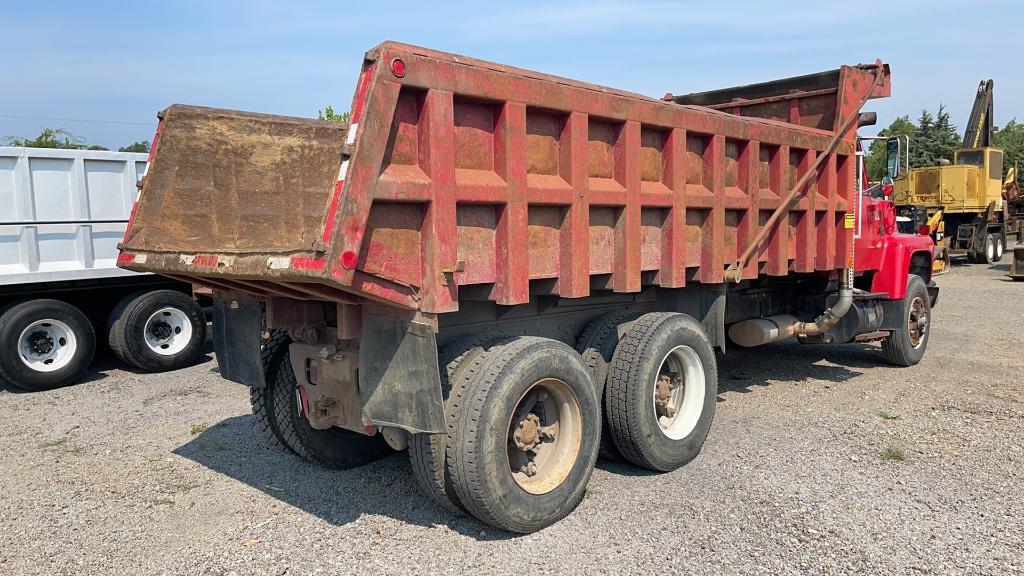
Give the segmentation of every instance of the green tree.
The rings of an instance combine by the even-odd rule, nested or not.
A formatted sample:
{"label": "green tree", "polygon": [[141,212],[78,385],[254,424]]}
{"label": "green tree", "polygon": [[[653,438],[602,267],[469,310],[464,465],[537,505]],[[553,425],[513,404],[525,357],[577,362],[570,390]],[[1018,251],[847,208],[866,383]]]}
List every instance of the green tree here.
{"label": "green tree", "polygon": [[350,112],[346,111],[339,114],[335,112],[332,106],[328,106],[323,110],[318,110],[318,119],[322,120],[326,120],[334,122],[348,122],[350,118]]}
{"label": "green tree", "polygon": [[148,140],[141,140],[133,143],[129,145],[118,149],[119,152],[125,152],[148,153],[150,150],[150,144]]}
{"label": "green tree", "polygon": [[994,146],[1001,148],[1005,151],[1003,170],[1004,177],[1011,166],[1017,165],[1018,183],[1024,186],[1024,151],[1024,124],[1014,119],[994,133]]}
{"label": "green tree", "polygon": [[[915,168],[937,165],[941,159],[952,160],[954,151],[962,143],[956,127],[952,125],[949,115],[942,104],[934,115],[927,110],[922,110],[916,124],[906,115],[897,118],[878,134],[885,137],[900,136],[908,136],[910,145],[909,156],[910,168]],[[886,153],[884,140],[875,140],[869,148],[867,163],[869,179],[876,181],[886,174]]]}
{"label": "green tree", "polygon": [[82,138],[76,136],[67,130],[62,128],[44,128],[37,137],[30,139],[18,137],[8,137],[4,139],[4,143],[10,146],[45,148],[72,149],[105,150],[108,149],[97,145],[90,145]]}
{"label": "green tree", "polygon": [[945,111],[944,106],[940,104],[937,114],[933,116],[926,110],[922,110],[915,134],[911,137],[910,158],[911,167],[915,168],[938,165],[941,159],[952,161],[953,152],[961,143],[960,137],[955,126],[951,124],[948,112]]}

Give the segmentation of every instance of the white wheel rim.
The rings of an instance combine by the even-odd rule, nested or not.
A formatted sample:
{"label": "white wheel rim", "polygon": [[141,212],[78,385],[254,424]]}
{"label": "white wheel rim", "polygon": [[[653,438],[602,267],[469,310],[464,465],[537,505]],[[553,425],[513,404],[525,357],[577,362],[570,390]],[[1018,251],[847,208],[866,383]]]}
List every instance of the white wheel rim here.
{"label": "white wheel rim", "polygon": [[1001,240],[996,240],[995,245],[995,259],[1000,259],[1003,253],[1003,246]]}
{"label": "white wheel rim", "polygon": [[171,307],[165,307],[158,310],[147,319],[144,329],[145,342],[148,348],[158,355],[167,356],[177,354],[187,347],[191,339],[193,331],[191,322],[187,314],[179,309]]}
{"label": "white wheel rim", "polygon": [[[705,375],[700,357],[690,346],[681,345],[674,348],[665,355],[658,371],[654,376],[654,392],[652,400],[655,415],[661,432],[670,439],[679,440],[689,435],[695,428],[703,411],[705,391]],[[659,407],[659,380],[664,376],[670,379],[673,387],[668,395],[662,395],[663,401]]]}
{"label": "white wheel rim", "polygon": [[22,362],[31,369],[40,372],[51,372],[59,370],[69,364],[75,356],[77,351],[77,338],[69,325],[61,321],[53,319],[43,319],[32,323],[22,331],[18,343],[19,356]]}
{"label": "white wheel rim", "polygon": [[995,244],[993,240],[989,236],[989,241],[986,247],[987,256],[989,260],[995,260]]}

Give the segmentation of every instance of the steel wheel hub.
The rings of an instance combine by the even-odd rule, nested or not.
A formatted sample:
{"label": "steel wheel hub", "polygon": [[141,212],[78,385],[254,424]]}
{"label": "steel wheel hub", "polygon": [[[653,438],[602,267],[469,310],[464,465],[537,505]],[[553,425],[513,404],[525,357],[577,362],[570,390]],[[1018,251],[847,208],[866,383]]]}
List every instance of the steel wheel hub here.
{"label": "steel wheel hub", "polygon": [[922,298],[919,296],[913,299],[909,308],[908,319],[908,334],[912,348],[918,348],[922,343],[929,324],[928,313]]}
{"label": "steel wheel hub", "polygon": [[560,485],[570,473],[577,458],[582,440],[582,412],[575,395],[566,383],[558,379],[548,378],[534,383],[521,397],[510,419],[506,447],[509,470],[518,486],[527,492],[535,494],[546,493]]}
{"label": "steel wheel hub", "polygon": [[652,401],[655,417],[662,433],[670,439],[677,440],[684,438],[695,428],[703,411],[705,388],[705,376],[702,363],[695,350],[685,345],[680,345],[668,352],[664,358],[656,376]]}
{"label": "steel wheel hub", "polygon": [[44,319],[32,323],[23,330],[18,341],[18,351],[21,361],[31,369],[40,372],[50,372],[58,370],[70,363],[77,350],[77,340],[74,333],[68,324],[54,319]]}
{"label": "steel wheel hub", "polygon": [[48,332],[38,331],[28,335],[29,342],[32,352],[39,355],[45,355],[51,352],[55,345],[54,339],[50,335]]}
{"label": "steel wheel hub", "polygon": [[144,329],[145,343],[150,350],[159,355],[167,356],[179,353],[187,347],[192,337],[193,331],[191,321],[185,312],[177,308],[165,307],[155,312],[147,319]]}

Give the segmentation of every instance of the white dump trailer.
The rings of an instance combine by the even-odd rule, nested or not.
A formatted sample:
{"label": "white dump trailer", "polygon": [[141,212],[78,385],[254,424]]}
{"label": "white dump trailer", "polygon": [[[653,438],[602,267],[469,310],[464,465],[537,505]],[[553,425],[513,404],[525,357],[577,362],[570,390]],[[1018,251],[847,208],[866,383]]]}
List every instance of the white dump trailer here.
{"label": "white dump trailer", "polygon": [[23,389],[36,390],[66,385],[77,381],[89,367],[99,339],[106,339],[114,353],[129,365],[147,371],[171,370],[191,363],[200,352],[206,336],[206,320],[187,283],[151,274],[140,274],[117,268],[118,243],[122,240],[138,190],[136,184],[146,170],[147,154],[100,151],[0,147],[0,379]]}

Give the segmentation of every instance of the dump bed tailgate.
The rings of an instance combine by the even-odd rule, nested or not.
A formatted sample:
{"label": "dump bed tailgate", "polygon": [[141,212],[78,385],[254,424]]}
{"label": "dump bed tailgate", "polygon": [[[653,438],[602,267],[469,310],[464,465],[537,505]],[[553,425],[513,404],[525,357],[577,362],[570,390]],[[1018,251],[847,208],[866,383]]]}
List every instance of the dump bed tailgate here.
{"label": "dump bed tailgate", "polygon": [[124,249],[158,253],[287,254],[314,250],[325,215],[325,206],[336,182],[347,128],[346,124],[173,104],[161,114],[161,126],[154,147],[154,159],[144,180],[145,201],[137,205],[132,226],[124,242]]}

